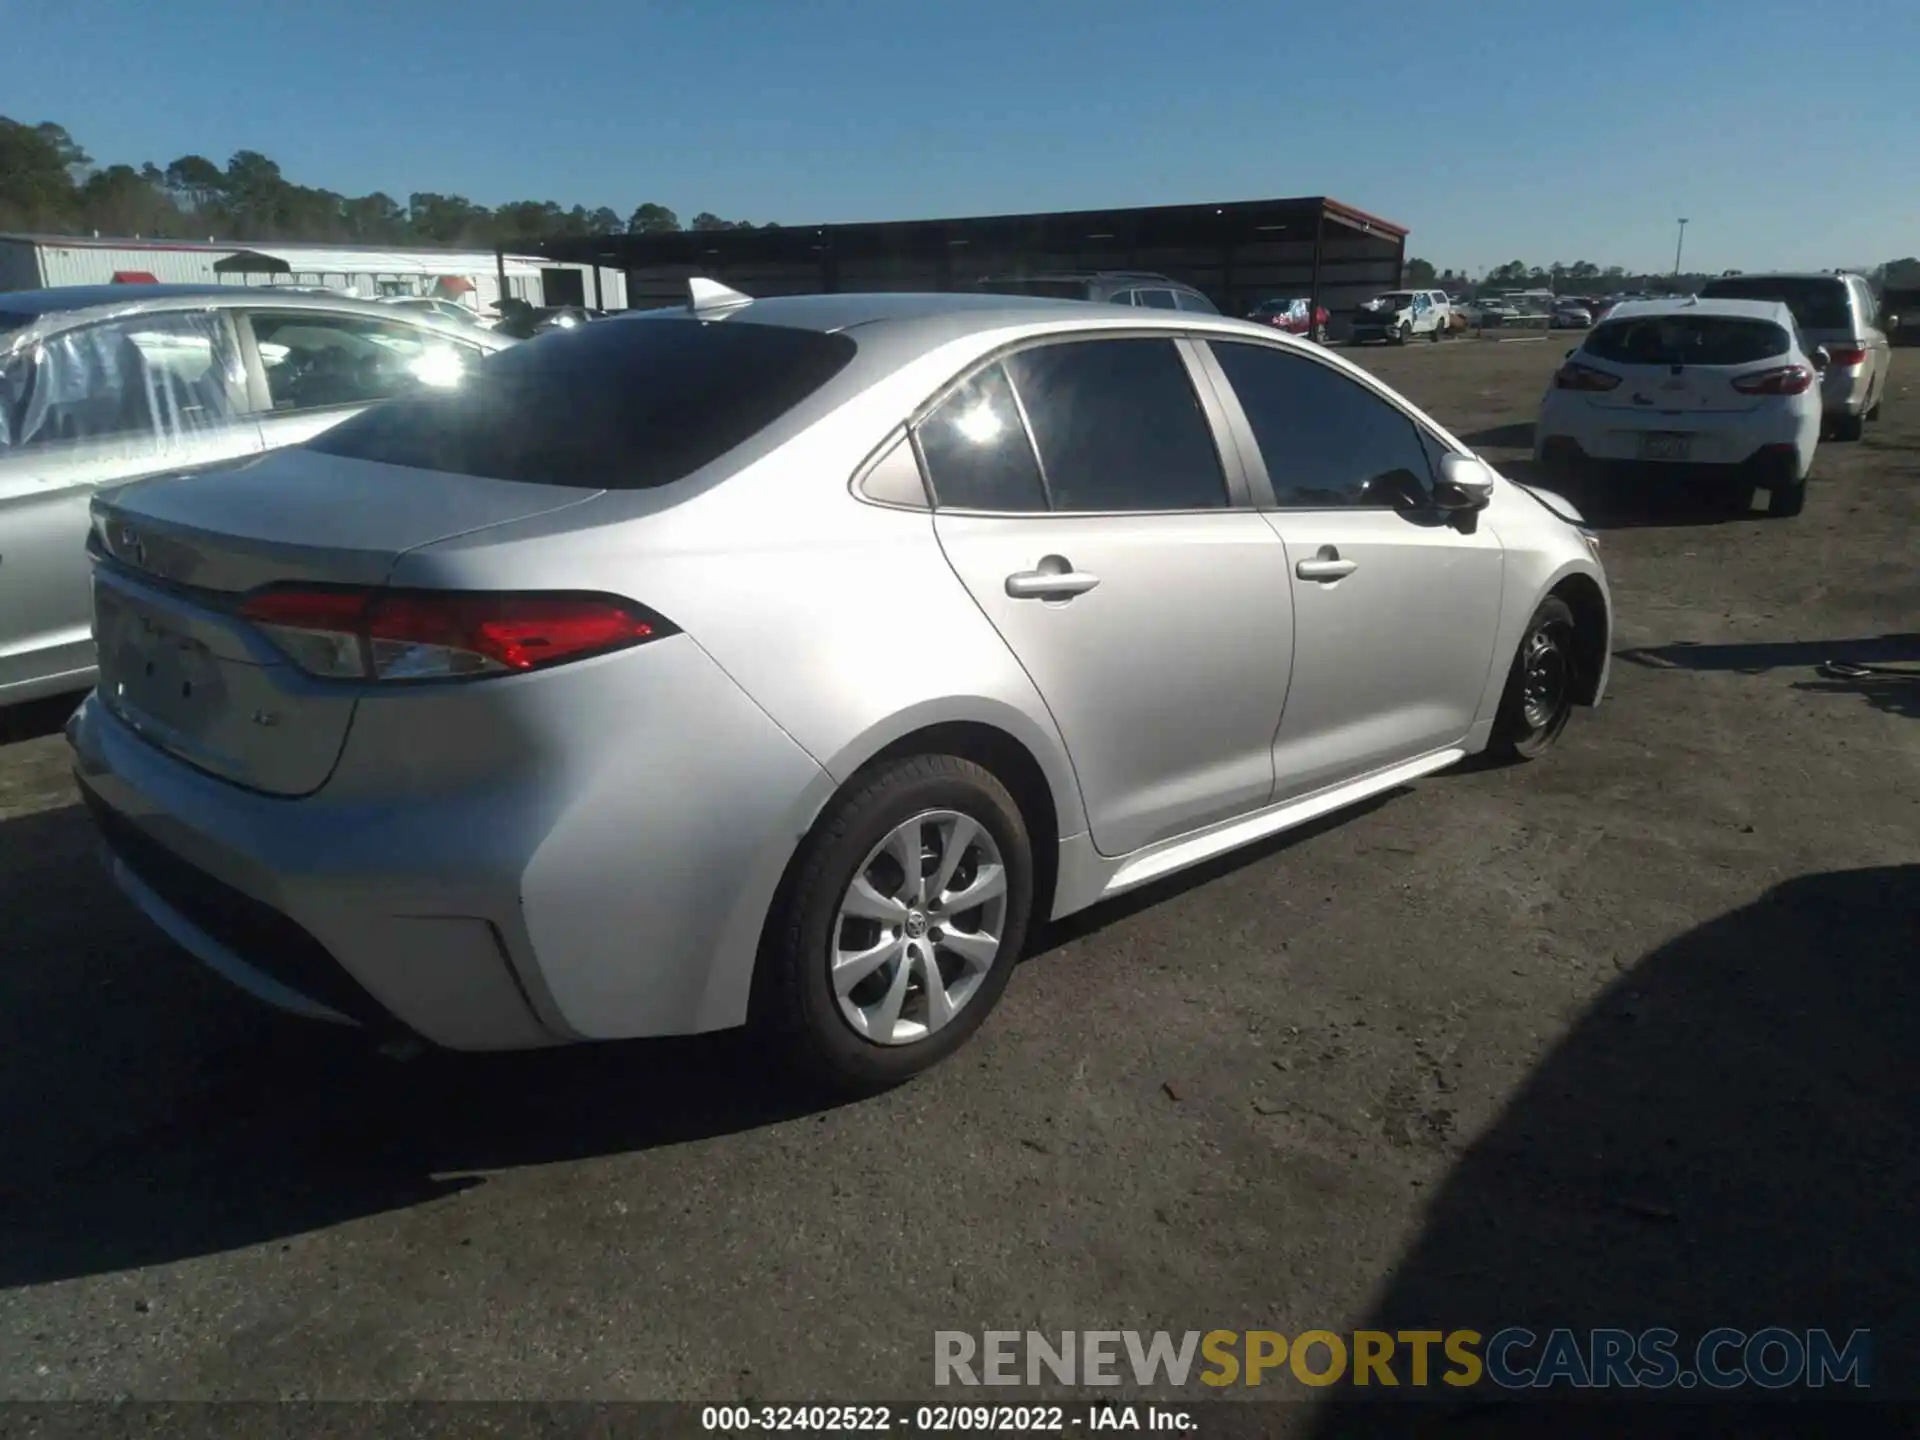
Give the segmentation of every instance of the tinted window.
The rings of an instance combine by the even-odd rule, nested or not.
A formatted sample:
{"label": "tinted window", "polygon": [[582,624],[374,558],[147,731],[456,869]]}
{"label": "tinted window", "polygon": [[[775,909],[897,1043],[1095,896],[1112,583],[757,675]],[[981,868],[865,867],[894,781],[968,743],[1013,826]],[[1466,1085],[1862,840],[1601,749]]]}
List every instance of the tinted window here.
{"label": "tinted window", "polygon": [[1196,292],[1176,292],[1179,309],[1199,313],[1218,314],[1217,309],[1207,297]]}
{"label": "tinted window", "polygon": [[428,469],[539,483],[617,489],[648,488],[683,478],[744,442],[824,386],[857,352],[850,336],[732,321],[716,322],[664,318],[620,320],[550,334],[494,354],[451,389],[422,393],[368,410],[321,435],[309,447],[326,453]]}
{"label": "tinted window", "polygon": [[1144,289],[1136,292],[1136,303],[1142,306],[1153,308],[1176,309],[1173,291],[1161,289]]}
{"label": "tinted window", "polygon": [[1045,493],[1031,443],[1005,372],[997,363],[976,374],[951,394],[917,429],[916,435],[937,502],[942,506],[1027,513],[1046,509]]}
{"label": "tinted window", "polygon": [[1845,282],[1839,277],[1808,276],[1804,277],[1728,277],[1709,281],[1701,292],[1703,297],[1777,300],[1786,303],[1803,330],[1849,330],[1852,324]]}
{"label": "tinted window", "polygon": [[1224,507],[1227,502],[1226,486],[1212,432],[1174,342],[1154,338],[1078,342],[1038,347],[1012,356],[1007,364],[1031,424],[1053,508],[1058,511],[1158,511]]}
{"label": "tinted window", "polygon": [[482,354],[476,348],[448,340],[439,333],[402,323],[310,311],[254,314],[250,317],[274,412],[296,412],[349,404],[365,404],[406,394],[423,387],[455,388]]}
{"label": "tinted window", "polygon": [[1313,360],[1263,346],[1214,342],[1212,347],[1247,415],[1280,507],[1319,508],[1417,503],[1429,494],[1430,473],[1425,445],[1410,418],[1357,382]]}
{"label": "tinted window", "polygon": [[1742,365],[1787,354],[1792,341],[1785,328],[1768,321],[1708,315],[1668,315],[1605,321],[1584,342],[1583,351],[1598,359],[1629,365]]}
{"label": "tinted window", "polygon": [[0,335],[15,329],[22,328],[38,317],[33,315],[4,312],[0,312]]}

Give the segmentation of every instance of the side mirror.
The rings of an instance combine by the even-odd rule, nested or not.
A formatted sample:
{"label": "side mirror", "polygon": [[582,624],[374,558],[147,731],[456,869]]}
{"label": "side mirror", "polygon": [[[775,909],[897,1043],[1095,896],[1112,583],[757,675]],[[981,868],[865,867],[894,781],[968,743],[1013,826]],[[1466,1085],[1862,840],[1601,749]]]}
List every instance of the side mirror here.
{"label": "side mirror", "polygon": [[1826,346],[1815,346],[1812,358],[1816,371],[1825,372],[1831,364],[1831,355]]}
{"label": "side mirror", "polygon": [[1568,349],[1565,353],[1564,359],[1572,359],[1578,351],[1579,347],[1576,346]]}
{"label": "side mirror", "polygon": [[1434,503],[1438,508],[1448,511],[1472,511],[1482,509],[1490,504],[1494,493],[1494,477],[1484,462],[1474,456],[1450,453],[1442,458],[1434,493]]}

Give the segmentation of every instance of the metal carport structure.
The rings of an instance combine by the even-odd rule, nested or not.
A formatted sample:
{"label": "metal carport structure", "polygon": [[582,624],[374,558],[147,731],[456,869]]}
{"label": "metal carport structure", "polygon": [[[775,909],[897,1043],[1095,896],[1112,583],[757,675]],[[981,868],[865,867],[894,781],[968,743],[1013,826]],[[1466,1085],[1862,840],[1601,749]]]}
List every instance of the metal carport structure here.
{"label": "metal carport structure", "polygon": [[1309,296],[1340,320],[1368,296],[1400,284],[1408,229],[1325,196],[1090,211],[738,230],[626,234],[514,242],[515,253],[626,271],[628,304],[636,308],[682,303],[688,277],[707,276],[758,296],[845,291],[940,291],[961,288],[984,276],[1079,270],[1146,270],[1164,273],[1204,291],[1228,314],[1270,297]]}

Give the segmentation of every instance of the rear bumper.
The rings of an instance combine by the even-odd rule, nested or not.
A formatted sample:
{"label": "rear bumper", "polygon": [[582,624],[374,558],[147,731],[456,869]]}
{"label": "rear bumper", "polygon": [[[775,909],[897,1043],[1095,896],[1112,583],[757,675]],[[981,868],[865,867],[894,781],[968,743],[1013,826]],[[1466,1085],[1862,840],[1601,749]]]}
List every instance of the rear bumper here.
{"label": "rear bumper", "polygon": [[1690,437],[1690,458],[1682,462],[1667,462],[1679,468],[1751,469],[1776,473],[1790,455],[1796,480],[1806,477],[1819,440],[1820,416],[1815,405],[1771,406],[1748,412],[1692,412],[1673,415],[1598,407],[1575,392],[1550,391],[1536,423],[1535,459],[1544,462],[1577,458],[1610,463],[1640,463],[1642,438],[1649,433],[1684,433]]}
{"label": "rear bumper", "polygon": [[786,863],[833,781],[687,638],[678,637],[633,651],[480,687],[426,689],[362,704],[333,780],[318,794],[294,800],[252,792],[199,771],[153,746],[90,696],[67,727],[79,775],[124,888],[159,926],[213,969],[285,1009],[380,1029],[403,1029],[455,1050],[528,1049],[577,1039],[693,1033],[743,1022],[763,920]]}
{"label": "rear bumper", "polygon": [[513,969],[502,934],[481,904],[467,914],[448,914],[443,906],[369,905],[365,876],[342,872],[356,848],[320,806],[247,793],[199,772],[154,749],[90,695],[67,725],[81,793],[93,817],[117,885],[170,938],[210,968],[271,1005],[310,1018],[357,1025],[376,1034],[415,1034],[456,1049],[532,1048],[562,1039],[540,1021]]}

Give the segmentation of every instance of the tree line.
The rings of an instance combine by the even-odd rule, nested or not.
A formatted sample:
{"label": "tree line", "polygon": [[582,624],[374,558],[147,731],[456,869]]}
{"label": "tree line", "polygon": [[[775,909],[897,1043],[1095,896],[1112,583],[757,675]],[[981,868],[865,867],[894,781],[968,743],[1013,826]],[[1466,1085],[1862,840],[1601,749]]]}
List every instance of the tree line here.
{"label": "tree line", "polygon": [[[1515,259],[1493,268],[1477,283],[1451,269],[1437,271],[1429,261],[1412,257],[1405,264],[1402,283],[1412,288],[1467,289],[1481,287],[1492,289],[1539,289],[1573,293],[1667,292],[1692,293],[1721,273],[1631,273],[1619,266],[1601,267],[1583,259],[1569,264],[1559,262],[1543,267]],[[1920,286],[1920,259],[1909,257],[1874,266],[1866,275],[1876,286],[1902,288]]]}
{"label": "tree line", "polygon": [[488,208],[459,195],[414,191],[403,202],[381,191],[354,197],[289,181],[276,161],[257,151],[239,150],[222,166],[194,153],[164,165],[97,164],[63,126],[50,122],[27,124],[0,115],[0,230],[247,242],[283,240],[367,244],[491,247],[498,243],[618,233],[769,229],[778,226],[726,220],[704,210],[685,224],[663,204],[641,203],[625,218],[611,208],[563,207],[553,201],[523,200]]}

